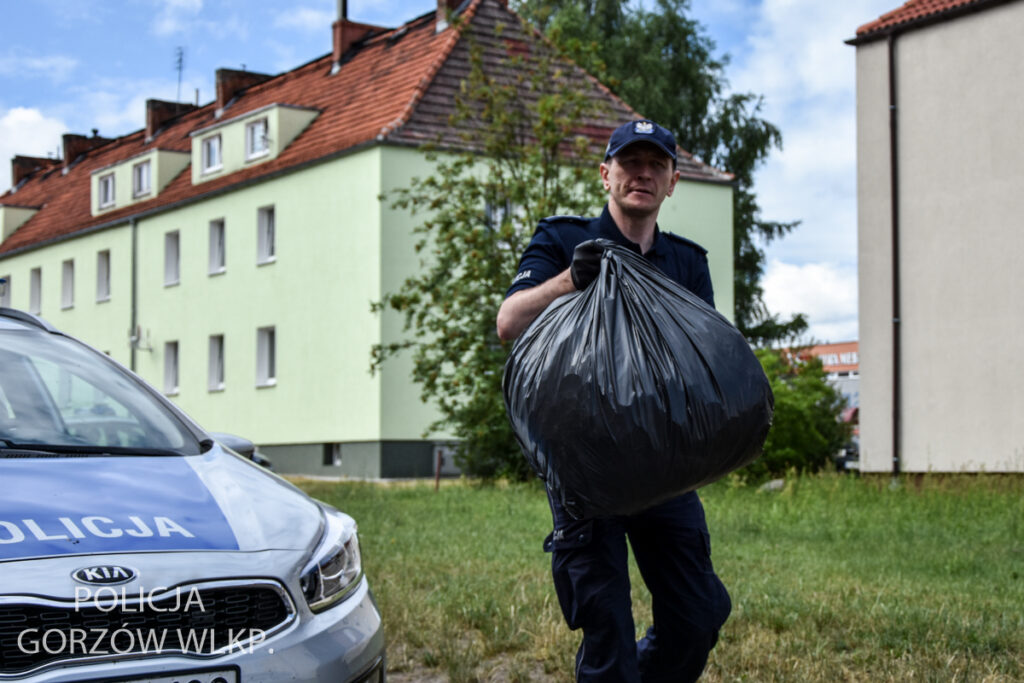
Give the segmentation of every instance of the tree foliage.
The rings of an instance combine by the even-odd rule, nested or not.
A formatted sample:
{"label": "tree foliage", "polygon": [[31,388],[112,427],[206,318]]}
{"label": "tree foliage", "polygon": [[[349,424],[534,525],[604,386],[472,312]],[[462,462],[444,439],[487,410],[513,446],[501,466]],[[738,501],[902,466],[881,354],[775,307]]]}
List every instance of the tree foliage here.
{"label": "tree foliage", "polygon": [[775,407],[772,426],[765,443],[762,457],[741,471],[741,476],[750,481],[760,481],[771,476],[779,477],[791,470],[802,472],[816,472],[829,465],[832,457],[849,439],[851,427],[838,419],[846,401],[837,390],[827,383],[821,360],[815,357],[805,357],[787,350],[759,349],[756,353],[769,380],[774,395]]}
{"label": "tree foliage", "polygon": [[[594,141],[575,135],[584,120],[594,120],[595,100],[566,74],[567,63],[552,50],[514,51],[495,69],[493,50],[502,40],[475,40],[469,35],[469,73],[459,88],[450,129],[464,131],[459,149],[436,146],[427,150],[433,173],[387,196],[393,207],[408,210],[419,218],[415,231],[422,267],[372,308],[397,313],[404,319],[405,338],[373,347],[371,364],[374,369],[396,354],[411,354],[414,380],[421,385],[421,398],[438,406],[440,418],[427,429],[451,433],[458,441],[457,463],[470,475],[522,479],[530,475],[505,416],[500,375],[510,347],[496,337],[495,315],[538,220],[553,214],[592,214],[604,201],[596,169],[599,159],[589,151]],[[563,50],[601,78],[637,110],[671,127],[685,147],[710,163],[736,173],[735,214],[736,319],[748,339],[761,343],[798,333],[806,326],[801,317],[783,323],[764,309],[760,286],[764,256],[756,240],[777,238],[795,225],[760,221],[751,182],[754,169],[781,140],[778,130],[759,116],[762,101],[752,94],[727,95],[723,61],[715,61],[712,43],[686,15],[686,0],[658,0],[656,12],[628,7],[620,0],[551,0],[555,13],[528,12]],[[754,478],[795,468],[819,469],[843,440],[836,418],[842,403],[824,381],[820,366],[794,364],[763,351],[761,358],[776,393],[776,421],[762,457],[745,475]]]}
{"label": "tree foliage", "polygon": [[409,339],[373,347],[372,367],[405,350],[412,350],[414,380],[421,385],[421,398],[436,404],[441,416],[429,429],[449,431],[459,440],[456,461],[465,472],[485,477],[506,476],[524,480],[530,473],[514,439],[505,413],[501,389],[502,368],[510,347],[496,337],[496,312],[517,271],[518,261],[540,219],[553,214],[590,214],[602,201],[591,141],[575,134],[584,113],[593,115],[595,103],[566,76],[567,64],[551,50],[504,56],[501,69],[488,69],[483,42],[470,39],[470,72],[457,95],[451,128],[464,130],[462,150],[434,149],[427,153],[434,166],[432,176],[416,179],[390,197],[393,207],[406,209],[422,218],[415,229],[422,268],[372,308],[394,310],[404,316],[405,331],[415,333]]}
{"label": "tree foliage", "polygon": [[734,211],[734,275],[735,319],[738,327],[751,342],[758,345],[794,338],[806,331],[806,321],[801,314],[785,322],[769,312],[763,300],[764,253],[760,245],[788,233],[797,223],[762,220],[753,185],[753,173],[773,149],[782,147],[782,137],[778,128],[761,117],[763,98],[752,93],[729,93],[725,72],[729,57],[715,58],[715,44],[697,21],[689,17],[689,0],[656,0],[652,9],[631,0],[518,0],[517,10],[536,23],[557,45],[637,111],[672,130],[682,147],[706,163],[735,174]]}

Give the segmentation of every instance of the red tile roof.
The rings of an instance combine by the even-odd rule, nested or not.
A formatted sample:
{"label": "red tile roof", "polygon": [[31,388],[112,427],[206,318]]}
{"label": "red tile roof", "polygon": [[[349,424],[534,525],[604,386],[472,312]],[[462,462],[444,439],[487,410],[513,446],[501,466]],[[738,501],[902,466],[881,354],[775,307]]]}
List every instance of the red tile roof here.
{"label": "red tile roof", "polygon": [[849,42],[857,42],[861,39],[887,33],[893,30],[908,28],[923,23],[929,23],[954,17],[969,12],[1000,4],[1007,0],[908,0],[903,6],[882,15],[877,19],[859,27],[856,32],[857,37]]}
{"label": "red tile roof", "polygon": [[[464,63],[452,55],[465,29],[448,28],[437,33],[434,12],[399,27],[370,34],[344,56],[339,70],[333,74],[330,54],[243,90],[218,119],[215,102],[185,113],[169,122],[148,142],[143,129],[108,142],[72,161],[66,173],[61,166],[36,170],[16,188],[0,196],[0,204],[42,208],[0,245],[0,256],[42,245],[75,234],[123,222],[134,216],[146,214],[305,166],[371,143],[420,144],[443,133],[451,110],[452,90],[464,74]],[[91,216],[90,173],[153,149],[191,151],[191,132],[272,104],[284,104],[315,108],[321,114],[275,159],[193,186],[189,165],[153,198],[97,216]],[[610,111],[585,122],[585,129],[601,146],[616,123],[638,115],[591,78],[604,100],[611,101]],[[465,12],[477,32],[477,13],[491,21],[515,19],[502,0],[474,0]],[[714,182],[730,182],[732,176],[703,164],[685,153],[679,158],[683,176]],[[447,135],[447,141],[456,145],[458,136]]]}

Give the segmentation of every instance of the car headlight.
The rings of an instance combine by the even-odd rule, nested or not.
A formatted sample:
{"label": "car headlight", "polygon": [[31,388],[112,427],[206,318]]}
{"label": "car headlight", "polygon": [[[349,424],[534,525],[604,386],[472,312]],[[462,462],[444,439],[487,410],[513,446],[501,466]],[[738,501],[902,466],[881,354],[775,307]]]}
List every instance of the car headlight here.
{"label": "car headlight", "polygon": [[360,553],[355,525],[350,518],[331,510],[325,510],[325,529],[318,547],[313,556],[301,573],[300,586],[311,609],[316,612],[326,609],[344,599],[358,585],[362,575]]}

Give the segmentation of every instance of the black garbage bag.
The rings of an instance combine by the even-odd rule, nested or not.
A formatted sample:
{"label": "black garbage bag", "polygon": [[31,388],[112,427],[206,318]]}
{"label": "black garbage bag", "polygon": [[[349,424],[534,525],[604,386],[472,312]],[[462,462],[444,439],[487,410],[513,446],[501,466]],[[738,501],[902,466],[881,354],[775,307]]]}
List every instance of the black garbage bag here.
{"label": "black garbage bag", "polygon": [[768,380],[744,337],[728,320],[694,294],[667,277],[639,255],[607,241],[599,277],[585,290],[557,298],[518,338],[507,361],[503,379],[505,405],[514,432],[532,468],[571,515],[578,518],[634,513],[681,493],[703,486],[759,457],[773,414],[773,398]]}

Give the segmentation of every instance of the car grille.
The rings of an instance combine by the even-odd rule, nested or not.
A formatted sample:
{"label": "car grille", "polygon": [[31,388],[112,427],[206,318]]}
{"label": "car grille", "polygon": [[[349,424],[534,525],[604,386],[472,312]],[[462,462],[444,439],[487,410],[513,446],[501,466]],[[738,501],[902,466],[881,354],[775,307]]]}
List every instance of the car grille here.
{"label": "car grille", "polygon": [[294,613],[290,600],[279,586],[264,581],[261,585],[182,586],[154,595],[131,594],[131,588],[115,594],[113,587],[95,591],[96,599],[82,599],[75,603],[19,598],[11,602],[0,600],[0,676],[22,674],[57,662],[78,661],[185,653],[200,656],[212,656],[249,649],[292,620]]}

